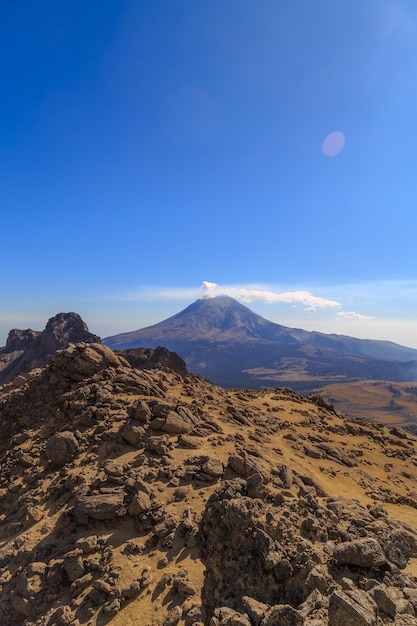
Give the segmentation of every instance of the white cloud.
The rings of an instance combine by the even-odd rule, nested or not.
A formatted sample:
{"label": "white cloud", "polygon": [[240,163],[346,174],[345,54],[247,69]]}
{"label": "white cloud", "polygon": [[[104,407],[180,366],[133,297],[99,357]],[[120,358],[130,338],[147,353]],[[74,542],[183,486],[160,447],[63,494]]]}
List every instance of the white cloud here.
{"label": "white cloud", "polygon": [[304,306],[308,312],[313,312],[318,309],[339,308],[343,305],[340,301],[315,295],[311,292],[306,290],[284,291],[265,289],[255,285],[247,286],[220,285],[210,281],[203,281],[201,288],[185,288],[181,287],[167,288],[143,288],[134,292],[129,292],[121,295],[117,298],[122,301],[165,300],[192,300],[201,297],[208,298],[220,295],[227,295],[248,304],[256,301],[266,303],[285,303],[295,305],[300,304]]}
{"label": "white cloud", "polygon": [[375,317],[362,314],[352,311],[342,311],[337,313],[338,316],[348,319],[355,319],[368,320],[375,319]]}
{"label": "white cloud", "polygon": [[202,289],[204,293],[204,297],[213,297],[214,293],[218,287],[217,283],[207,281],[203,281],[202,285]]}
{"label": "white cloud", "polygon": [[[301,305],[309,317],[313,317],[320,311],[340,309],[348,302],[353,302],[347,286],[342,289],[338,287],[331,288],[327,287],[325,291],[338,293],[337,298],[318,295],[311,290],[296,289],[292,290],[283,290],[257,285],[221,285],[212,281],[203,281],[200,287],[174,287],[160,288],[144,287],[136,291],[128,292],[119,295],[115,300],[130,302],[176,302],[183,301],[190,302],[198,298],[209,298],[221,295],[227,295],[245,303],[257,302],[269,305],[275,303],[289,304],[296,308]],[[372,315],[367,315],[351,310],[338,310],[335,315],[346,320],[371,320],[376,318]],[[365,298],[361,293],[360,301]],[[351,289],[353,294],[356,289]]]}
{"label": "white cloud", "polygon": [[258,287],[230,286],[220,286],[212,282],[204,281],[202,287],[206,297],[213,297],[217,295],[228,295],[244,302],[250,303],[256,301],[267,303],[281,302],[292,304],[303,304],[309,312],[314,311],[319,308],[340,308],[342,304],[338,301],[317,296],[308,291],[300,290],[283,292],[257,288]]}

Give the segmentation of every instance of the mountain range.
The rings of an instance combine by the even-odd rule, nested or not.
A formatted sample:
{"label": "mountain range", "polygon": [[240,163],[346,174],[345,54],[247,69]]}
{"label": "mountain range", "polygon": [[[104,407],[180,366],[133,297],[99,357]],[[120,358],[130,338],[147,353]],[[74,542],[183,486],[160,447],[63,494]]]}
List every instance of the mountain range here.
{"label": "mountain range", "polygon": [[265,319],[231,297],[223,296],[199,299],[177,314],[161,322],[146,328],[105,338],[103,343],[114,350],[122,350],[145,346],[154,348],[160,345],[178,353],[185,361],[189,369],[206,377],[216,384],[225,387],[257,388],[263,386],[287,385],[304,392],[332,383],[366,379],[401,381],[417,381],[417,350],[388,341],[360,339],[342,335],[320,333],[285,327]]}

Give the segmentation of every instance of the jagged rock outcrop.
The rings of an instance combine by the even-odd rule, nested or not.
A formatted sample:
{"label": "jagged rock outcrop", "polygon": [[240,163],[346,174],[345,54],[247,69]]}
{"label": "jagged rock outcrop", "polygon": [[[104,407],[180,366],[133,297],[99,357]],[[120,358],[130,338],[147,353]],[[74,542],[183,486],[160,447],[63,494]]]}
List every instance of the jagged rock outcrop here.
{"label": "jagged rock outcrop", "polygon": [[[121,626],[140,620],[143,626],[283,626],[409,625],[417,623],[417,526],[413,512],[417,507],[417,439],[411,434],[360,421],[347,421],[327,401],[312,401],[288,389],[222,390],[196,375],[133,368],[127,360],[101,344],[83,342],[55,352],[45,369],[30,371],[19,386],[6,384],[0,392],[0,623],[9,626],[74,626],[109,623]],[[313,457],[305,452],[313,447],[319,454]]]}
{"label": "jagged rock outcrop", "polygon": [[156,349],[148,348],[136,348],[114,351],[122,356],[136,369],[156,369],[162,371],[168,372],[172,371],[184,377],[188,374],[185,361],[175,352],[172,352],[159,345]]}
{"label": "jagged rock outcrop", "polygon": [[29,330],[24,330],[13,329],[9,332],[5,347],[0,348],[0,373],[23,354],[35,341],[40,334],[39,332],[28,329]]}
{"label": "jagged rock outcrop", "polygon": [[19,374],[24,374],[37,367],[45,367],[51,355],[57,351],[66,347],[71,343],[85,342],[92,343],[101,341],[99,337],[89,332],[85,323],[77,313],[61,313],[49,319],[43,332],[28,330],[22,331],[14,329],[10,331],[6,345],[0,352],[0,359],[5,365],[0,374],[0,384],[4,384]]}
{"label": "jagged rock outcrop", "polygon": [[6,346],[0,350],[0,354],[12,353],[27,350],[34,342],[38,338],[41,333],[38,331],[34,331],[30,329],[24,330],[12,329],[9,333],[6,343]]}

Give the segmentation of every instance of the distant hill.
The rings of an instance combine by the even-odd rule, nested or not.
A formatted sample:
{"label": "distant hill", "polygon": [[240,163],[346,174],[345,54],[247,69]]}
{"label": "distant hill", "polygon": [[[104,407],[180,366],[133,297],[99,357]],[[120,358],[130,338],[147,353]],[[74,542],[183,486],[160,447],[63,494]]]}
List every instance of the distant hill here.
{"label": "distant hill", "polygon": [[103,339],[104,345],[116,350],[144,347],[155,348],[160,345],[178,353],[186,362],[189,370],[200,374],[224,387],[249,387],[287,385],[302,391],[308,391],[320,384],[372,378],[376,380],[417,381],[417,351],[388,341],[364,340],[341,335],[321,333],[289,328],[267,320],[227,295],[198,300],[179,313],[159,323],[143,329],[121,334]]}

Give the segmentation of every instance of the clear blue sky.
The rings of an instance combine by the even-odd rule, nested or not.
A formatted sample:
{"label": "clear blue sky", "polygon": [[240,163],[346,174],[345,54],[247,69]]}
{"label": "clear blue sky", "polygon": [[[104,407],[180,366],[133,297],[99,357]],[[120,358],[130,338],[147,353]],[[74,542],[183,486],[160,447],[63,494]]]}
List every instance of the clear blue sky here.
{"label": "clear blue sky", "polygon": [[211,293],[229,292],[268,318],[287,325],[373,338],[386,338],[417,347],[416,295],[417,291],[417,2],[413,0],[296,0],[288,3],[275,0],[59,0],[0,2],[1,99],[0,132],[1,279],[0,346],[12,327],[42,329],[49,317],[61,311],[79,311],[92,331],[104,336],[145,326],[173,314],[201,295],[203,280],[219,284]]}

